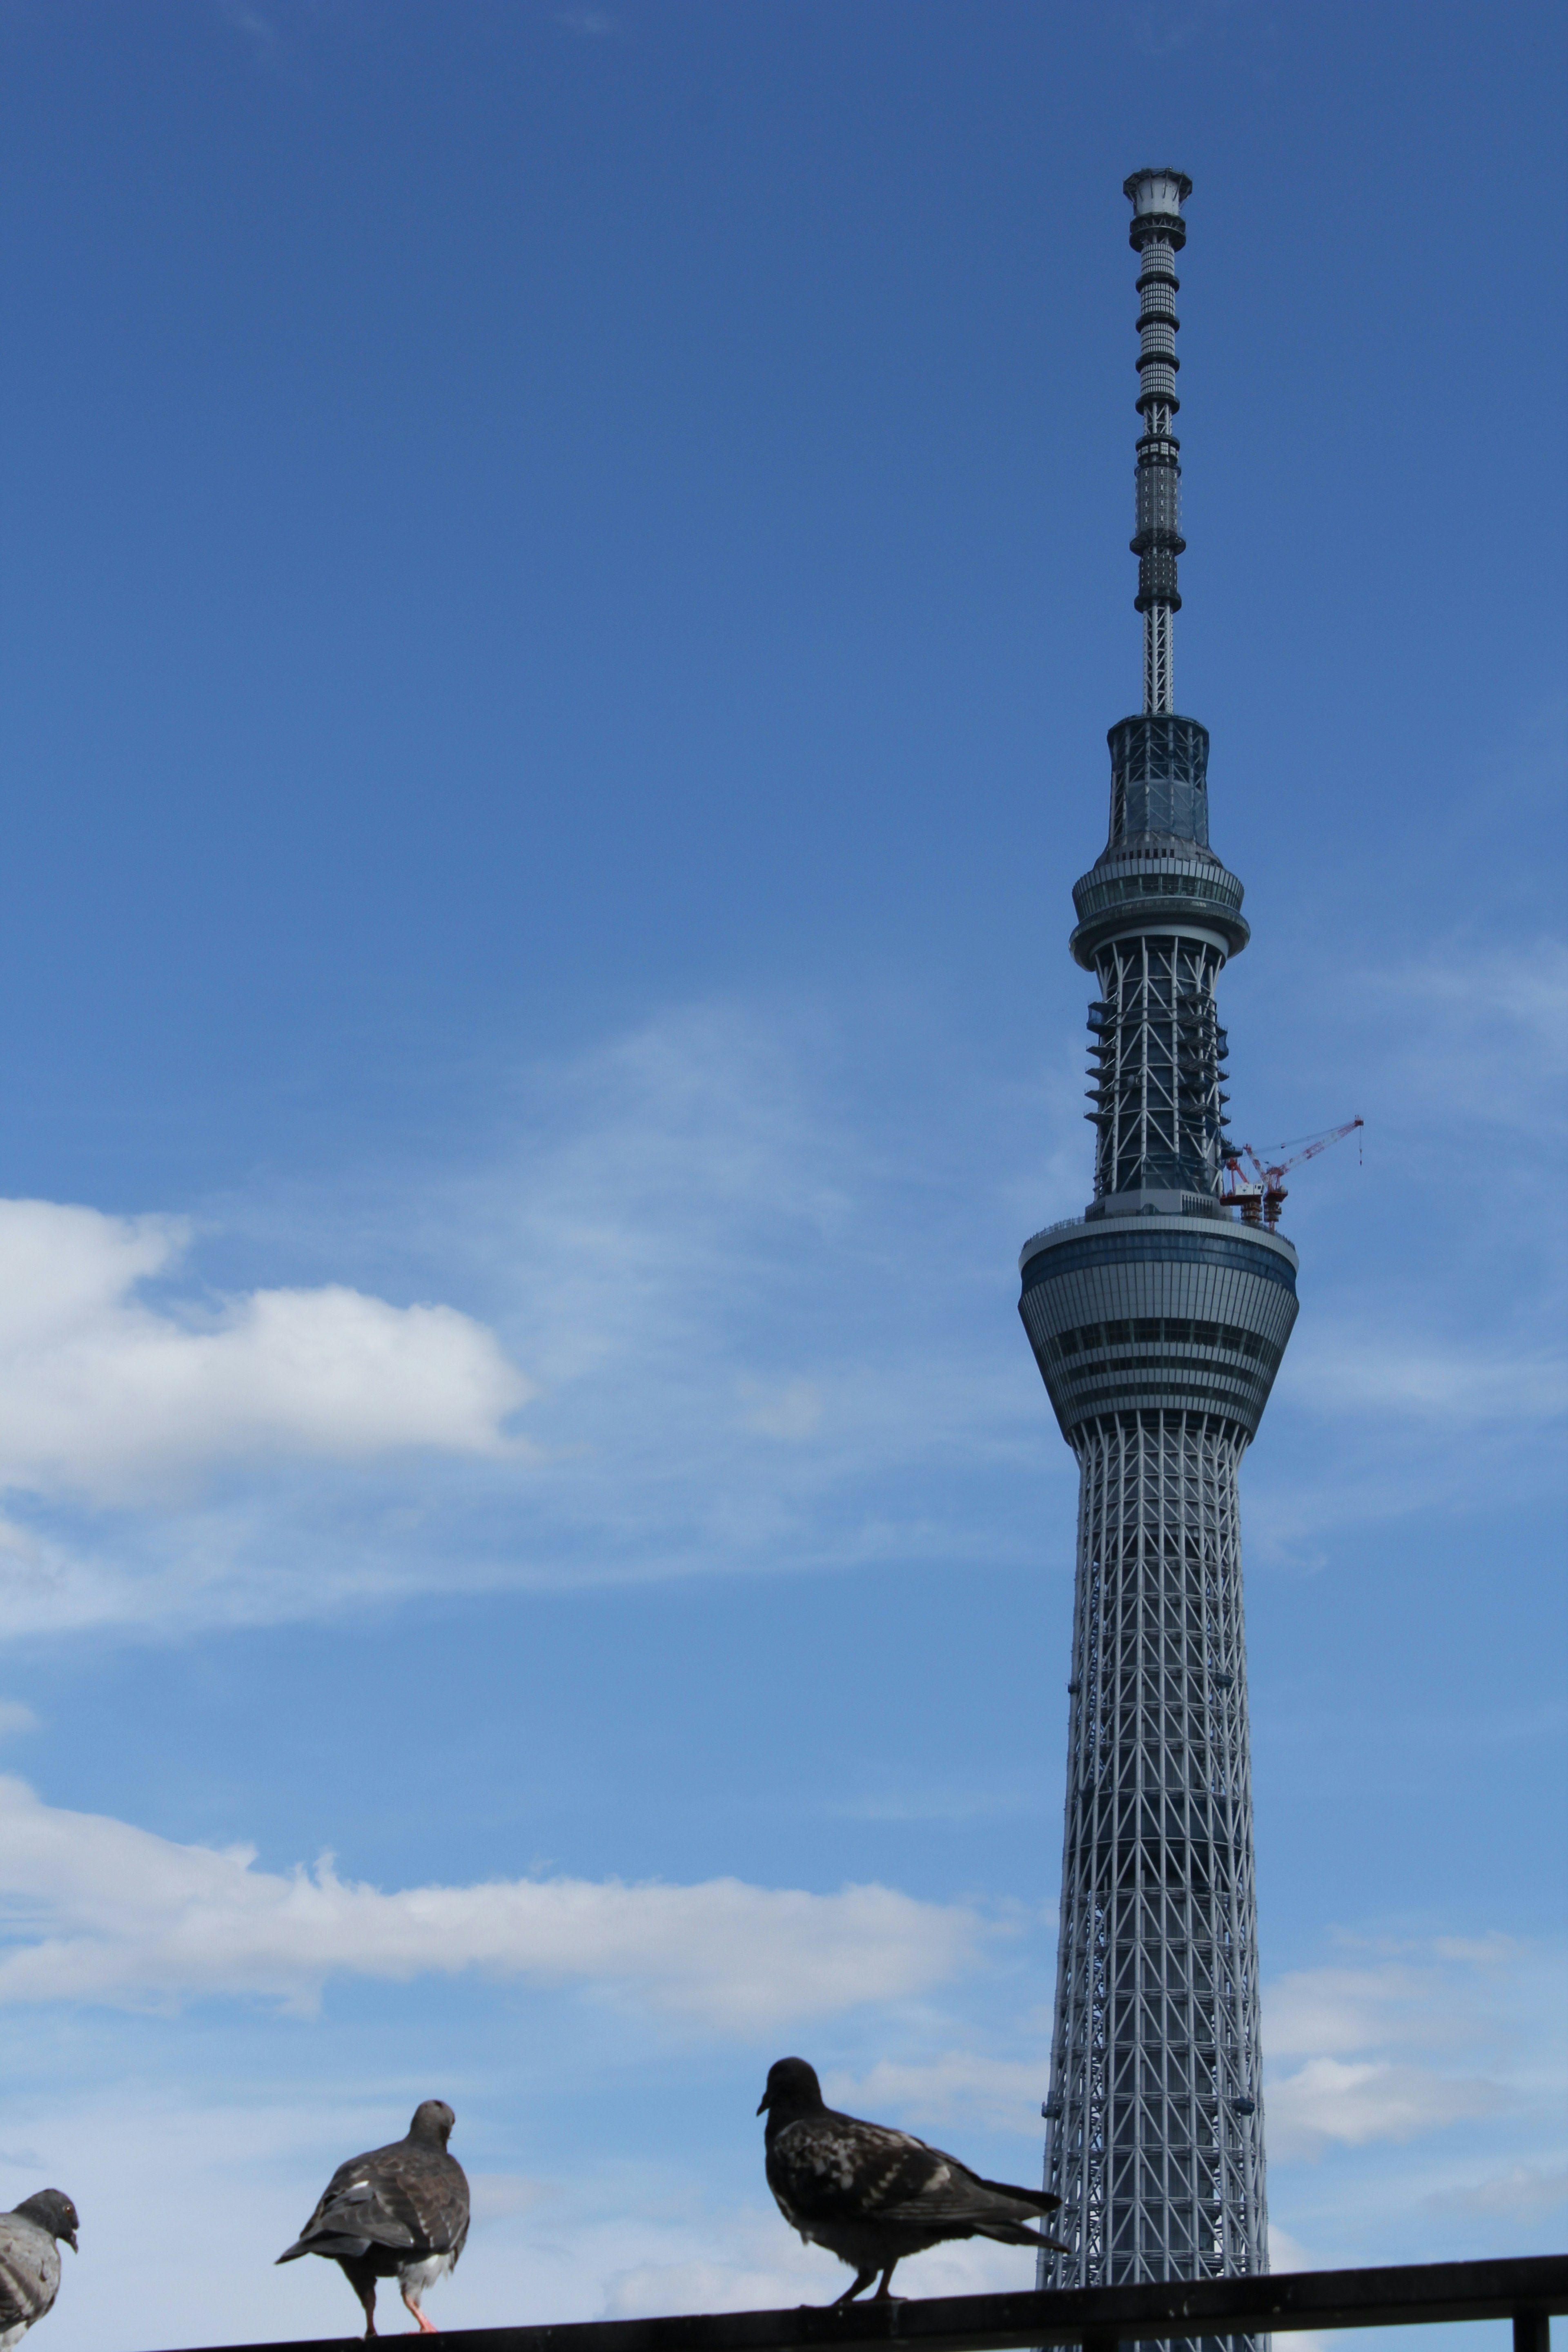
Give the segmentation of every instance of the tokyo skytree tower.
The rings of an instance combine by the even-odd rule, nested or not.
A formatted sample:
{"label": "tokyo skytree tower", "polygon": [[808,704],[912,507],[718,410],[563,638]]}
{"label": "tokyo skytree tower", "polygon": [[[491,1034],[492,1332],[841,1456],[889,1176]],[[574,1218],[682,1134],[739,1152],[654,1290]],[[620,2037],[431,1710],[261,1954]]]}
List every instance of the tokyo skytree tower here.
{"label": "tokyo skytree tower", "polygon": [[1080,1486],[1059,1941],[1045,2179],[1064,2202],[1049,2225],[1072,2252],[1042,2258],[1041,2284],[1064,2286],[1255,2273],[1268,2269],[1252,1810],[1237,1476],[1297,1317],[1297,1252],[1247,1204],[1242,1222],[1223,1197],[1226,1042],[1215,995],[1223,965],[1247,943],[1241,885],[1208,846],[1205,728],[1173,711],[1172,644],[1180,536],[1174,301],[1189,179],[1165,168],[1128,179],[1141,302],[1135,538],[1144,633],[1144,711],[1111,727],[1109,843],[1076,887],[1071,951],[1098,988],[1089,1013],[1095,1196],[1083,1216],[1037,1233],[1021,1251],[1021,1316],[1064,1438],[1079,1457]]}

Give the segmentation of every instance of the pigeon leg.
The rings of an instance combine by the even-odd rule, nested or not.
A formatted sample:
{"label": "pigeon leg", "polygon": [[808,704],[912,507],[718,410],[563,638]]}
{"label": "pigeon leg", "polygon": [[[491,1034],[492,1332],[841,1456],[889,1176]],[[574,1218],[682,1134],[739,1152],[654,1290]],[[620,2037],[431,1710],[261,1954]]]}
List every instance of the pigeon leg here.
{"label": "pigeon leg", "polygon": [[889,2263],[883,2271],[874,2301],[889,2300],[900,2300],[904,2298],[893,2298],[890,2294],[890,2280],[899,2257],[893,2262]]}
{"label": "pigeon leg", "polygon": [[838,2297],[835,2298],[831,2307],[838,2307],[849,2302],[860,2294],[877,2274],[876,2266],[859,2270],[850,2286]]}
{"label": "pigeon leg", "polygon": [[424,2313],[417,2299],[411,2299],[409,2291],[405,2288],[403,2292],[403,2298],[405,2307],[416,2320],[420,2333],[436,2333],[440,2332]]}
{"label": "pigeon leg", "polygon": [[376,2281],[374,2272],[357,2261],[348,2262],[340,2259],[340,2265],[362,2305],[366,2318],[365,2341],[376,2340],[377,2336],[374,2316],[376,2294]]}

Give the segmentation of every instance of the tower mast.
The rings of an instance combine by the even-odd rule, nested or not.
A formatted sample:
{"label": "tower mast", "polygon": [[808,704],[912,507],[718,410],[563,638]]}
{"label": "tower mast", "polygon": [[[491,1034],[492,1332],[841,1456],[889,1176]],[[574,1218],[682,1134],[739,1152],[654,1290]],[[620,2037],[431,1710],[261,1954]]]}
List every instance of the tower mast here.
{"label": "tower mast", "polygon": [[1140,257],[1139,393],[1136,405],[1144,424],[1137,449],[1136,533],[1130,545],[1139,559],[1139,590],[1135,604],[1144,621],[1144,714],[1166,714],[1173,709],[1173,623],[1182,602],[1177,584],[1177,559],[1186,544],[1180,535],[1180,446],[1171,430],[1177,409],[1175,335],[1180,324],[1173,303],[1179,286],[1173,257],[1186,241],[1180,208],[1193,190],[1186,174],[1167,170],[1132,174],[1123,187],[1134,207],[1129,239]]}
{"label": "tower mast", "polygon": [[1063,1436],[1079,1461],[1080,1485],[1059,1940],[1045,2179],[1064,2201],[1051,2226],[1072,2251],[1042,2258],[1042,2284],[1066,2286],[1253,2273],[1268,2269],[1253,1837],[1237,1479],[1296,1317],[1297,1251],[1281,1234],[1240,1221],[1224,1198],[1226,1042],[1215,999],[1219,972],[1248,940],[1240,884],[1208,846],[1207,730],[1173,711],[1170,646],[1180,551],[1173,256],[1184,244],[1185,174],[1159,168],[1127,180],[1139,269],[1138,604],[1144,625],[1144,712],[1112,726],[1109,841],[1076,887],[1071,952],[1099,988],[1089,1014],[1095,1195],[1083,1215],[1036,1234],[1021,1251],[1021,1316]]}

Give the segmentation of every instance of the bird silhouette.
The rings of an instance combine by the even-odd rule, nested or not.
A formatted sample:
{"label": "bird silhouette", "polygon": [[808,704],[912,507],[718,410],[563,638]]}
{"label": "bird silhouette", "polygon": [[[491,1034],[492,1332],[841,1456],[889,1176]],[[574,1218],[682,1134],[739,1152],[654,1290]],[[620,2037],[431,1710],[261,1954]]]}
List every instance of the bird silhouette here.
{"label": "bird silhouette", "polygon": [[857,2273],[836,2304],[848,2303],[881,2272],[876,2300],[889,2299],[890,2277],[898,2261],[943,2242],[982,2236],[1005,2243],[1067,2251],[1032,2224],[1061,2202],[1055,2195],[986,2180],[952,2157],[910,2135],[850,2116],[826,2106],[815,2069],[795,2056],[773,2063],[757,2113],[765,2113],[766,2177],[783,2215],[805,2242],[820,2243]]}
{"label": "bird silhouette", "polygon": [[418,2105],[405,2139],[357,2157],[338,2168],[296,2242],[276,2260],[282,2264],[313,2252],[337,2261],[365,2310],[367,2341],[376,2336],[374,2312],[378,2279],[396,2277],[404,2303],[423,2333],[437,2332],[420,2306],[423,2291],[457,2263],[469,2226],[469,2193],[466,2175],[446,2147],[456,2119],[449,2105],[432,2099]]}
{"label": "bird silhouette", "polygon": [[47,2189],[34,2194],[11,2211],[0,2214],[0,2352],[10,2352],[32,2326],[52,2308],[58,2294],[61,2268],[57,2242],[63,2241],[77,2252],[79,2220],[73,2201],[59,2189]]}

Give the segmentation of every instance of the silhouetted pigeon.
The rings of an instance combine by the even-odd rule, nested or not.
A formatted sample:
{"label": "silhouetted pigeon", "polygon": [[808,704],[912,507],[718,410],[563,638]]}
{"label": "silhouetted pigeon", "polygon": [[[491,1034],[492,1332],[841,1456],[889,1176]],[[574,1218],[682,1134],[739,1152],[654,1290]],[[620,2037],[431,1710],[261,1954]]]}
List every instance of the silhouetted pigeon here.
{"label": "silhouetted pigeon", "polygon": [[60,2190],[47,2189],[33,2195],[10,2212],[0,2214],[0,2352],[10,2352],[35,2322],[48,2313],[57,2299],[60,2280],[60,2263],[57,2241],[63,2240],[76,2252],[79,2217],[72,2200]]}
{"label": "silhouetted pigeon", "polygon": [[881,2271],[876,2299],[889,2299],[891,2273],[900,2260],[946,2241],[982,2236],[1005,2243],[1067,2251],[1029,2224],[1061,2202],[1056,2195],[989,2181],[913,2136],[849,2116],[826,2107],[816,2071],[800,2058],[785,2058],[773,2064],[758,2113],[769,2112],[765,2137],[767,2179],[784,2217],[807,2242],[818,2242],[856,2271],[856,2278],[836,2303],[848,2303]]}
{"label": "silhouetted pigeon", "polygon": [[469,2226],[469,2191],[462,2168],[446,2150],[456,2116],[446,2103],[429,2099],[416,2108],[406,2138],[355,2158],[339,2168],[297,2242],[277,2260],[284,2263],[311,2252],[336,2259],[359,2298],[366,2315],[366,2341],[375,2337],[374,2312],[377,2279],[396,2277],[405,2305],[423,2332],[437,2332],[420,2308],[423,2291],[458,2263]]}

